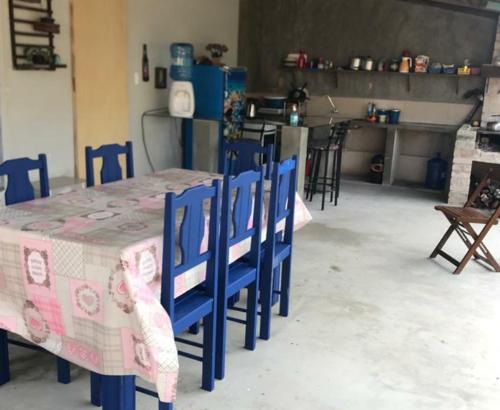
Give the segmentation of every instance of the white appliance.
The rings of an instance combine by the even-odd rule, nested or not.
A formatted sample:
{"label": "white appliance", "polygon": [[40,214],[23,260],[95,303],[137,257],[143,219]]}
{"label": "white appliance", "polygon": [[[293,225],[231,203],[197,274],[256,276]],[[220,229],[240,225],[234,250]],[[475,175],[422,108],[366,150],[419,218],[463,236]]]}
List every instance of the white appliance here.
{"label": "white appliance", "polygon": [[170,86],[169,97],[169,105],[170,115],[174,117],[187,118],[192,118],[195,111],[195,101],[193,84],[188,81],[173,81]]}
{"label": "white appliance", "polygon": [[171,43],[170,50],[172,60],[170,72],[170,76],[172,80],[169,91],[169,109],[171,117],[188,118],[193,118],[195,110],[195,99],[194,88],[192,83],[193,69],[193,55],[194,49],[192,44],[186,43]]}

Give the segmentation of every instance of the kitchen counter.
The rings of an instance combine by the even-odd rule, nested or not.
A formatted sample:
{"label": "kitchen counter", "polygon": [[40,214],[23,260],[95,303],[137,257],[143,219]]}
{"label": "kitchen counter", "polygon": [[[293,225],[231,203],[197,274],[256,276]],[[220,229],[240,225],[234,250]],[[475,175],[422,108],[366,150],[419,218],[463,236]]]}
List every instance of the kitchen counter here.
{"label": "kitchen counter", "polygon": [[[402,166],[400,160],[405,152],[401,152],[401,132],[408,131],[442,134],[455,138],[459,126],[452,124],[441,124],[414,122],[401,122],[397,124],[373,123],[364,119],[344,117],[334,114],[333,123],[337,123],[350,120],[352,130],[364,128],[385,130],[385,163],[383,183],[391,186],[397,178],[398,168]],[[316,128],[330,127],[330,116],[307,116],[303,118],[298,127],[291,127],[283,116],[271,115],[260,115],[246,121],[250,123],[264,123],[280,127],[281,140],[280,149],[282,159],[296,154],[299,159],[299,171],[298,186],[301,193],[304,186],[305,172],[305,159],[307,155],[308,140],[315,137],[313,133]]]}
{"label": "kitchen counter", "polygon": [[366,120],[355,119],[351,121],[352,125],[351,129],[362,128],[368,128],[381,129],[385,130],[385,162],[383,179],[383,183],[387,185],[391,185],[395,182],[398,171],[398,167],[401,167],[400,158],[402,158],[401,145],[401,139],[400,132],[405,130],[412,131],[419,131],[428,133],[445,134],[454,139],[460,126],[451,124],[440,124],[408,122],[402,122],[397,124],[377,123],[373,123]]}
{"label": "kitchen counter", "polygon": [[[261,123],[265,122],[266,124],[275,125],[279,127],[285,126],[289,126],[289,120],[280,115],[258,115],[253,118],[247,118],[245,122],[252,123]],[[330,117],[320,116],[308,116],[301,119],[298,127],[309,128],[309,129],[314,128],[327,126],[329,125]],[[337,122],[334,118],[334,122]]]}
{"label": "kitchen counter", "polygon": [[[363,119],[334,116],[333,123],[337,123],[345,121],[350,121],[353,128],[375,128],[391,130],[397,129],[404,130],[424,131],[440,133],[456,133],[461,125],[447,124],[440,124],[413,122],[401,122],[397,124],[379,123],[373,123]],[[300,122],[298,127],[302,127],[311,129],[329,126],[330,122],[330,117],[326,116],[305,116]],[[279,126],[289,126],[288,121],[281,116],[273,115],[259,115],[253,118],[247,118],[247,123],[260,123],[264,122],[267,124]]]}
{"label": "kitchen counter", "polygon": [[414,122],[402,122],[397,124],[377,123],[373,123],[366,120],[360,119],[353,119],[352,123],[354,127],[352,128],[360,127],[389,129],[391,130],[396,129],[405,130],[424,131],[440,133],[456,133],[460,126],[461,125],[443,124],[420,123]]}

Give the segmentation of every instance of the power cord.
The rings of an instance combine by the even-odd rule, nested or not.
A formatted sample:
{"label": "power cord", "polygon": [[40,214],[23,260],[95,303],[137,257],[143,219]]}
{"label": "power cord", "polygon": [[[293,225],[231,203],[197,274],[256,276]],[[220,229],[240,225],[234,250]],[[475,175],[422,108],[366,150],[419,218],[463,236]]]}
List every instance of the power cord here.
{"label": "power cord", "polygon": [[[154,117],[158,117],[171,118],[167,107],[159,108],[148,110],[142,113],[141,118],[141,126],[142,140],[146,155],[147,160],[151,169],[153,173],[156,172],[154,165],[153,165],[149,150],[147,145],[145,133],[145,118],[149,116]],[[177,122],[175,122],[176,126],[176,134],[177,132]]]}

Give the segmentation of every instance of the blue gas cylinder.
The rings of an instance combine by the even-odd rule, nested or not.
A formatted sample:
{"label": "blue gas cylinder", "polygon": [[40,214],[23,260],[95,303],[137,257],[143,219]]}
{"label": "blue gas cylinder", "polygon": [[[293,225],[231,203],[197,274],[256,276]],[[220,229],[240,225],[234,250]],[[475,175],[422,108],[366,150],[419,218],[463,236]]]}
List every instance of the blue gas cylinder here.
{"label": "blue gas cylinder", "polygon": [[426,177],[425,186],[430,189],[437,190],[444,190],[446,186],[448,163],[447,161],[441,158],[441,154],[437,153],[435,157],[431,159],[427,162],[427,173]]}
{"label": "blue gas cylinder", "polygon": [[188,43],[173,43],[170,47],[171,56],[172,60],[170,74],[172,80],[177,81],[192,81],[192,76],[193,58],[194,50],[193,45]]}

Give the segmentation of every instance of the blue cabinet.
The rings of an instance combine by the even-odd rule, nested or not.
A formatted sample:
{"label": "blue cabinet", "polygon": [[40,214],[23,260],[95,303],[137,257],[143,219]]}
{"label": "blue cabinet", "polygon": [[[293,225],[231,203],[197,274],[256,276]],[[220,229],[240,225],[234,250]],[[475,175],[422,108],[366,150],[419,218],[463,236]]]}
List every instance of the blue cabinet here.
{"label": "blue cabinet", "polygon": [[[195,97],[195,110],[194,119],[216,121],[220,123],[219,152],[218,170],[223,170],[222,143],[224,138],[237,134],[243,125],[245,119],[246,101],[246,88],[247,72],[246,68],[226,68],[217,66],[195,65],[193,69],[193,76],[192,80]],[[185,120],[184,129],[184,166],[192,169],[192,153],[193,147],[192,120]]]}

